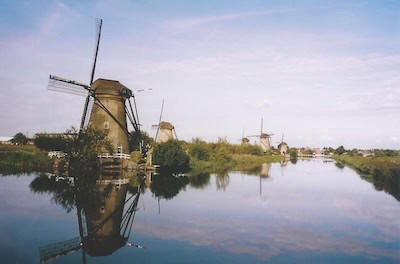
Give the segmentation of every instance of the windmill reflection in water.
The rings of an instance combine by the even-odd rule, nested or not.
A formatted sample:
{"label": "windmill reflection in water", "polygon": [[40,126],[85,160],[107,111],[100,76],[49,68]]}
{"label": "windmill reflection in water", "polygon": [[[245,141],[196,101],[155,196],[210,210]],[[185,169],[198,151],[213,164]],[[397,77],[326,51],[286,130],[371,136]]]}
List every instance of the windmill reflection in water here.
{"label": "windmill reflection in water", "polygon": [[[126,245],[131,245],[128,241],[137,209],[138,203],[145,177],[141,176],[137,176],[137,187],[133,188],[129,181],[128,176],[126,171],[121,171],[118,175],[115,171],[106,175],[105,173],[94,175],[90,175],[83,173],[78,176],[72,177],[60,175],[48,175],[47,180],[56,184],[65,184],[65,190],[71,192],[72,202],[76,206],[79,229],[79,237],[42,247],[39,250],[41,263],[45,263],[52,260],[68,254],[80,249],[82,250],[82,262],[86,264],[86,253],[90,256],[105,256],[110,255],[120,248]],[[128,190],[131,194],[127,198]],[[140,247],[139,245],[132,246]]]}

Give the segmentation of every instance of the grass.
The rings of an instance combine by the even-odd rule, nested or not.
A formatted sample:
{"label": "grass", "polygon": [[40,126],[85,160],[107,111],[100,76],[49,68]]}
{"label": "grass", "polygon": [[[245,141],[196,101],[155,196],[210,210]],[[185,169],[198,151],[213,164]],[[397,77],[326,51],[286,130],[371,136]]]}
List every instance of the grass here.
{"label": "grass", "polygon": [[0,152],[16,152],[21,151],[38,153],[42,151],[39,149],[34,145],[14,145],[0,144]]}
{"label": "grass", "polygon": [[19,174],[23,173],[40,172],[49,171],[52,166],[52,162],[48,157],[46,153],[40,151],[39,149],[32,145],[0,145],[0,175]]}
{"label": "grass", "polygon": [[377,190],[383,190],[392,195],[398,200],[400,201],[400,156],[372,157],[349,156],[345,155],[335,155],[333,158],[338,162],[343,163],[353,168],[360,173],[361,177],[366,180],[372,183]]}

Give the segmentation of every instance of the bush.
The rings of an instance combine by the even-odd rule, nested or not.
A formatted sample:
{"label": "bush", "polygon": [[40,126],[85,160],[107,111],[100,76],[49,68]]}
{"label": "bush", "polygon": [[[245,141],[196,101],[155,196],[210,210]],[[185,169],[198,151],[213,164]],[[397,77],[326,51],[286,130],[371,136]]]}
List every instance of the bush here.
{"label": "bush", "polygon": [[176,172],[182,172],[187,170],[188,168],[190,158],[184,151],[181,146],[177,141],[168,141],[168,142],[156,145],[153,155],[153,159],[154,163],[160,165],[161,169],[168,170]]}
{"label": "bush", "polygon": [[39,149],[47,151],[55,150],[60,151],[66,151],[67,149],[67,143],[69,139],[65,136],[63,135],[55,136],[51,136],[44,134],[37,134],[34,139],[34,143]]}
{"label": "bush", "polygon": [[293,148],[292,147],[289,151],[290,155],[290,159],[297,159],[298,155],[298,153],[297,149]]}
{"label": "bush", "polygon": [[211,148],[204,142],[198,142],[191,144],[188,146],[189,150],[189,155],[194,158],[199,160],[208,161],[210,158],[211,152]]}
{"label": "bush", "polygon": [[15,135],[14,136],[12,140],[13,143],[19,145],[26,145],[28,141],[28,138],[22,133],[18,133]]}

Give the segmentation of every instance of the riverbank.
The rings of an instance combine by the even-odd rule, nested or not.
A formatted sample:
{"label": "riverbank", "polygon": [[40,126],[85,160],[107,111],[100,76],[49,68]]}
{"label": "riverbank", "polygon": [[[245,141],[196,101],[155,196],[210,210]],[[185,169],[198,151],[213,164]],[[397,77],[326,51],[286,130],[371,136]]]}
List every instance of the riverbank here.
{"label": "riverbank", "polygon": [[190,170],[189,174],[194,175],[202,174],[219,173],[225,172],[229,170],[240,171],[250,170],[261,165],[261,164],[266,163],[279,162],[285,158],[278,155],[260,155],[262,156],[247,154],[232,154],[234,155],[229,155],[223,159],[205,161],[191,158],[189,166],[191,170]]}
{"label": "riverbank", "polygon": [[338,155],[334,155],[333,158],[338,162],[349,166],[353,168],[358,171],[362,179],[372,182],[376,190],[383,190],[392,195],[398,200],[400,201],[400,156],[396,156],[392,157],[388,156],[382,157],[364,157],[356,156]]}
{"label": "riverbank", "polygon": [[0,175],[17,174],[24,173],[39,172],[43,172],[50,171],[52,167],[51,159],[47,155],[47,153],[41,151],[33,145],[0,145]]}

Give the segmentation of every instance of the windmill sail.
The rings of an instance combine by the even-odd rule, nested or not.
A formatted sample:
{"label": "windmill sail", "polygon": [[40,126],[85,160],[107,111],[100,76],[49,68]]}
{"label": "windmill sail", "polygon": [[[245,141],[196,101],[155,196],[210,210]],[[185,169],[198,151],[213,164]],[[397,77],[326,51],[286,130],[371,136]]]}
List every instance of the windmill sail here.
{"label": "windmill sail", "polygon": [[86,96],[88,93],[88,91],[91,92],[91,90],[89,86],[85,84],[59,77],[50,74],[48,86],[48,90],[54,91],[71,94],[82,96]]}
{"label": "windmill sail", "polygon": [[[95,71],[100,41],[101,36],[102,20],[103,19],[96,19],[96,39],[95,50],[91,74],[90,85],[92,85],[94,78]],[[88,109],[90,101],[91,94],[87,93],[86,99],[83,112],[81,121],[80,130],[81,130],[87,125],[89,118],[87,117]]]}
{"label": "windmill sail", "polygon": [[160,114],[159,121],[157,125],[157,130],[155,138],[156,141],[157,139],[157,137],[160,129],[160,125],[162,117],[164,105],[164,98],[162,101],[161,113]]}

